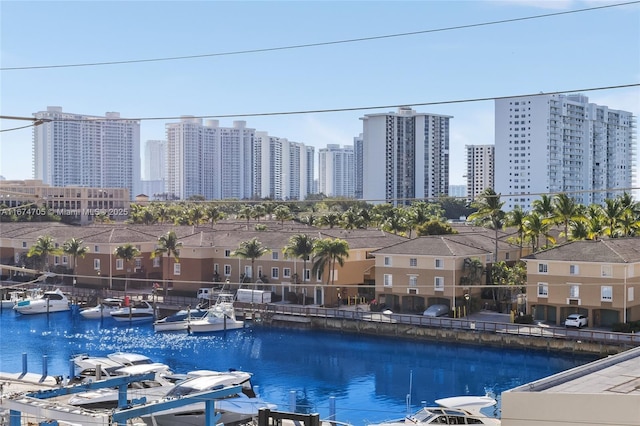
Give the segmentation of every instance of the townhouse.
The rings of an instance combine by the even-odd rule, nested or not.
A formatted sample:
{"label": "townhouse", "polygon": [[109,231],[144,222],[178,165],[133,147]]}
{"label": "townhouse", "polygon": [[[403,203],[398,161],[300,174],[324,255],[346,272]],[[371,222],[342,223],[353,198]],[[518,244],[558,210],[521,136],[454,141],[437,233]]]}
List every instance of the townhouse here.
{"label": "townhouse", "polygon": [[[194,293],[201,287],[212,286],[214,282],[228,282],[236,284],[257,285],[267,288],[283,299],[321,305],[334,305],[353,297],[373,298],[372,288],[374,260],[369,253],[382,247],[398,243],[406,238],[373,229],[363,230],[321,229],[296,223],[260,222],[264,230],[255,230],[256,222],[238,221],[221,221],[212,226],[136,225],[115,224],[75,227],[57,223],[2,223],[2,234],[0,238],[0,263],[8,265],[22,265],[28,251],[40,236],[47,235],[53,238],[58,249],[70,238],[80,238],[89,251],[77,261],[77,267],[74,275],[78,284],[104,289],[124,289],[124,279],[129,278],[129,288],[150,288],[154,283],[165,284],[178,293]],[[328,267],[320,274],[312,274],[313,264],[311,259],[286,258],[282,252],[292,235],[305,234],[313,238],[342,238],[349,244],[349,254],[342,267],[337,265],[332,277]],[[154,258],[150,256],[158,246],[158,238],[170,231],[175,232],[181,247],[178,261],[165,254]],[[269,250],[262,256],[253,261],[232,256],[240,243],[256,238]],[[70,284],[74,260],[62,253],[50,256],[49,263],[51,271],[57,273]],[[116,247],[131,243],[141,252],[129,265],[114,255]]]}
{"label": "townhouse", "polygon": [[[632,237],[585,241],[574,241],[524,257],[527,267],[528,282],[527,287],[528,301],[528,309],[536,319],[562,325],[567,315],[571,313],[580,313],[588,316],[589,326],[609,326],[618,323],[640,320],[640,238]],[[639,298],[635,297],[635,292],[639,292]]]}
{"label": "townhouse", "polygon": [[[420,312],[430,305],[443,304],[450,307],[452,316],[460,316],[472,306],[478,306],[481,298],[481,286],[489,283],[486,274],[493,262],[495,243],[493,232],[480,231],[446,235],[419,237],[377,250],[371,253],[375,258],[375,290],[377,302],[396,312]],[[498,240],[498,261],[514,262],[518,259],[520,248],[515,245]],[[482,269],[480,273],[482,278],[475,282],[470,281],[470,269],[464,265],[471,260],[477,260]]]}

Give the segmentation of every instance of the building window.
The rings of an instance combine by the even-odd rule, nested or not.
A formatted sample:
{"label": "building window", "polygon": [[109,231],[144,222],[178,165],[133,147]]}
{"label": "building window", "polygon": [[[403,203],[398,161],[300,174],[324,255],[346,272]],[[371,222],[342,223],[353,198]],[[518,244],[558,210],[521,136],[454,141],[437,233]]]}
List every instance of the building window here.
{"label": "building window", "polygon": [[152,266],[155,268],[160,267],[161,265],[161,258],[159,257],[154,257]]}
{"label": "building window", "polygon": [[124,268],[124,260],[120,258],[119,258],[117,259],[116,260],[116,270],[123,270]]}
{"label": "building window", "polygon": [[224,257],[231,257],[231,250],[227,249],[224,252]]}
{"label": "building window", "polygon": [[612,302],[612,286],[601,286],[601,301],[604,302]]}
{"label": "building window", "polygon": [[173,270],[174,275],[180,275],[181,271],[181,264],[179,263],[174,263],[174,272]]}
{"label": "building window", "polygon": [[578,275],[579,273],[579,266],[577,265],[570,265],[570,275]]}
{"label": "building window", "polygon": [[101,268],[100,267],[100,259],[94,259],[93,264],[94,262],[94,270],[98,270],[98,272]]}
{"label": "building window", "polygon": [[289,268],[283,268],[283,278],[291,278],[291,269]]}
{"label": "building window", "polygon": [[67,256],[63,256],[62,259],[62,263],[63,265],[67,265],[68,263],[68,258]]}
{"label": "building window", "polygon": [[612,266],[610,265],[602,265],[601,270],[601,276],[604,277],[612,277],[613,275],[612,270]]}
{"label": "building window", "polygon": [[244,268],[244,277],[247,278],[252,278],[252,270],[250,265],[246,265]]}
{"label": "building window", "polygon": [[225,264],[224,267],[224,276],[229,277],[231,274],[231,265]]}
{"label": "building window", "polygon": [[26,242],[22,242],[22,247],[25,248],[27,247],[27,243]]}
{"label": "building window", "polygon": [[142,258],[135,258],[134,261],[134,268],[137,269],[141,269],[142,267]]}
{"label": "building window", "polygon": [[538,285],[538,297],[548,297],[548,284],[546,283],[539,282]]}
{"label": "building window", "polygon": [[219,274],[219,264],[214,264],[213,268],[214,274]]}
{"label": "building window", "polygon": [[417,258],[410,258],[409,261],[409,266],[412,267],[417,267]]}
{"label": "building window", "polygon": [[392,277],[394,277],[390,274],[384,274],[384,287],[392,287]]}
{"label": "building window", "polygon": [[392,265],[391,258],[392,257],[385,256],[384,259],[384,266],[390,266]]}
{"label": "building window", "polygon": [[548,271],[548,265],[544,263],[539,263],[538,266],[538,272],[541,273],[545,273],[545,275]]}
{"label": "building window", "polygon": [[434,290],[437,291],[444,291],[444,277],[434,277]]}
{"label": "building window", "polygon": [[311,271],[310,269],[306,269],[305,268],[303,276],[304,274],[303,280],[306,281],[310,281],[310,277]]}
{"label": "building window", "polygon": [[99,252],[99,247],[98,245],[94,245],[94,252],[97,253]]}
{"label": "building window", "polygon": [[435,259],[435,268],[438,269],[442,269],[444,267],[444,263],[442,259]]}
{"label": "building window", "polygon": [[409,287],[417,287],[417,278],[419,278],[415,275],[410,275],[409,278]]}
{"label": "building window", "polygon": [[272,251],[272,260],[278,260],[278,257],[279,255],[277,251]]}
{"label": "building window", "polygon": [[571,284],[569,288],[569,298],[574,299],[579,299],[580,295],[579,286],[580,288],[579,284]]}
{"label": "building window", "polygon": [[279,277],[279,268],[275,267],[273,268],[271,268],[271,277],[275,279],[278,279]]}

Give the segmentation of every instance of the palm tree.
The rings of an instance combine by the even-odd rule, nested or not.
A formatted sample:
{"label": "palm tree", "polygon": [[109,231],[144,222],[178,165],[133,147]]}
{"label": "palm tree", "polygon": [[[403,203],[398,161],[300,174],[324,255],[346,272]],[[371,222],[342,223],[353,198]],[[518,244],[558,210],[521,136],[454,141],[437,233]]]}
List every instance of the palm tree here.
{"label": "palm tree", "polygon": [[494,262],[498,262],[498,231],[503,228],[504,223],[505,213],[502,209],[504,202],[500,202],[500,194],[497,194],[492,188],[488,188],[479,194],[472,206],[478,210],[469,216],[469,220],[476,222],[484,226],[485,225],[495,230],[495,243]]}
{"label": "palm tree", "polygon": [[553,211],[552,215],[554,222],[564,225],[563,235],[568,242],[569,239],[569,224],[574,220],[579,220],[579,216],[580,206],[574,199],[563,193],[556,195],[553,199]]}
{"label": "palm tree", "polygon": [[44,265],[44,270],[49,272],[49,259],[48,259],[50,255],[56,255],[61,253],[60,249],[56,247],[54,240],[51,236],[46,235],[44,236],[39,236],[36,242],[29,250],[27,254],[28,257],[37,257],[38,261],[37,262],[41,269]]}
{"label": "palm tree", "polygon": [[324,270],[327,266],[329,270],[329,274],[327,277],[327,284],[328,286],[330,279],[332,286],[335,280],[335,267],[337,262],[341,267],[344,266],[344,260],[349,257],[349,245],[345,240],[339,239],[324,238],[326,239],[316,239],[313,245],[314,263],[312,273],[321,277]]}
{"label": "palm tree", "polygon": [[129,267],[130,262],[140,255],[140,251],[136,247],[129,243],[125,244],[126,245],[116,247],[114,251],[114,255],[115,257],[124,261],[125,275],[125,283],[124,290],[126,294],[128,288],[129,272]]}
{"label": "palm tree", "polygon": [[624,208],[620,200],[621,199],[605,199],[605,205],[602,211],[605,227],[604,229],[606,234],[611,238],[615,238],[619,235],[618,224],[619,220],[623,213],[624,212]]}
{"label": "palm tree", "polygon": [[166,278],[169,274],[169,267],[170,257],[174,258],[175,262],[179,262],[179,255],[182,244],[178,239],[174,231],[169,231],[164,235],[160,236],[158,239],[158,247],[150,254],[152,259],[158,256],[161,256],[166,253],[167,257],[166,267],[164,264],[163,269],[167,268],[167,274],[163,272],[164,286],[164,294],[166,298],[168,290],[168,285]]}
{"label": "palm tree", "polygon": [[239,257],[245,259],[251,259],[251,278],[253,278],[253,275],[255,259],[259,258],[265,254],[270,250],[262,244],[258,239],[254,237],[253,239],[246,241],[241,242],[238,247],[231,255],[235,257]]}
{"label": "palm tree", "polygon": [[283,252],[287,257],[299,258],[303,259],[303,267],[302,280],[304,283],[306,276],[306,262],[313,252],[315,238],[305,234],[297,234],[290,237],[288,244],[284,247]]}
{"label": "palm tree", "polygon": [[87,246],[83,246],[83,240],[74,238],[72,238],[63,243],[63,252],[68,255],[72,257],[73,273],[75,276],[77,265],[77,257],[84,257],[86,253],[88,253],[89,249]]}
{"label": "palm tree", "polygon": [[525,231],[524,226],[524,222],[526,214],[518,204],[513,210],[507,213],[506,224],[508,226],[512,226],[516,228],[518,235],[519,253],[519,257],[522,258],[523,252],[524,235]]}
{"label": "palm tree", "polygon": [[525,219],[525,235],[531,242],[532,246],[532,250],[534,253],[538,251],[539,245],[539,239],[541,235],[544,236],[547,242],[555,243],[555,239],[550,235],[549,231],[552,226],[550,222],[544,220],[540,214],[532,212]]}
{"label": "palm tree", "polygon": [[542,194],[540,198],[532,202],[533,212],[537,213],[544,219],[548,218],[552,216],[554,211],[553,201],[552,197],[547,194]]}
{"label": "palm tree", "polygon": [[273,211],[276,220],[280,221],[282,227],[284,224],[284,220],[289,220],[293,217],[291,211],[289,207],[285,205],[278,205]]}
{"label": "palm tree", "polygon": [[215,224],[224,217],[224,213],[220,210],[218,206],[214,204],[212,204],[207,206],[205,210],[206,212],[207,218],[211,221],[211,225],[213,228]]}

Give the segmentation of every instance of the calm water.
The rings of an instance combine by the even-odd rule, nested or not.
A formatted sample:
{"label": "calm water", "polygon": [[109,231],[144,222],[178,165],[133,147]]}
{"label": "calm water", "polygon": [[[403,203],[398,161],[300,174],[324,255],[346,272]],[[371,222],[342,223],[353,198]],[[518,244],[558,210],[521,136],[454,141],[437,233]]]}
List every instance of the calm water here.
{"label": "calm water", "polygon": [[0,315],[0,372],[19,372],[22,368],[22,354],[27,352],[29,372],[42,373],[43,355],[48,358],[48,373],[52,375],[68,375],[70,355],[82,353],[100,356],[117,350],[144,353],[156,361],[167,363],[178,373],[196,369],[240,369],[254,373],[254,383],[263,397],[288,412],[291,392],[295,392],[298,412],[319,412],[322,419],[329,416],[329,398],[334,395],[338,420],[352,423],[357,426],[403,416],[406,411],[407,394],[411,391],[412,408],[417,408],[423,400],[430,405],[437,398],[461,395],[482,395],[489,391],[499,396],[501,392],[516,386],[590,361],[595,358],[577,357],[563,354],[466,346],[443,343],[417,342],[372,336],[362,336],[332,332],[284,329],[255,326],[226,333],[192,336],[185,333],[154,333],[151,324],[125,325],[111,320],[86,320],[76,313],[59,313],[48,315],[22,316],[6,309]]}

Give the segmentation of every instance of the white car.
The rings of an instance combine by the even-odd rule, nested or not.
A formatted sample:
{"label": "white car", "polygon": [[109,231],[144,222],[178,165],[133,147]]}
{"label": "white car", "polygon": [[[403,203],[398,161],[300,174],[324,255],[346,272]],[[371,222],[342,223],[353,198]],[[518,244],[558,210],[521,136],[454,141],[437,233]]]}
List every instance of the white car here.
{"label": "white car", "polygon": [[587,326],[588,320],[586,316],[580,314],[574,313],[576,314],[571,314],[566,318],[565,323],[565,327],[575,327],[580,328],[584,326]]}

